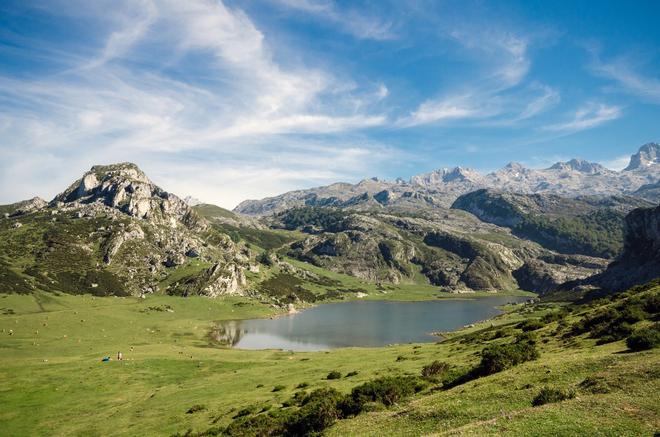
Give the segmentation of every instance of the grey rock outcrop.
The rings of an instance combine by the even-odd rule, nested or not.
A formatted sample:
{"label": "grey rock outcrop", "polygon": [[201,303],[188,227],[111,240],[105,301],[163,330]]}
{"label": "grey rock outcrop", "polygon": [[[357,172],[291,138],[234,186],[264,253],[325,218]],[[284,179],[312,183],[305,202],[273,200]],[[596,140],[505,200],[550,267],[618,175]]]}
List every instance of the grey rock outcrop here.
{"label": "grey rock outcrop", "polygon": [[623,171],[631,171],[647,169],[652,166],[660,164],[660,144],[656,143],[647,143],[641,147],[637,153],[631,156],[630,164]]}
{"label": "grey rock outcrop", "polygon": [[625,219],[625,239],[624,250],[620,257],[609,265],[606,271],[596,276],[589,282],[609,291],[621,291],[635,285],[644,283],[660,277],[660,206],[653,208],[641,208],[632,211]]}
{"label": "grey rock outcrop", "polygon": [[8,207],[12,211],[6,215],[9,217],[19,216],[40,210],[47,207],[48,203],[44,200],[39,197],[35,197],[28,200],[21,201],[13,204]]}
{"label": "grey rock outcrop", "polygon": [[163,224],[175,226],[179,223],[193,229],[202,229],[207,226],[206,222],[200,217],[182,200],[176,196],[163,190],[151,182],[148,178],[134,163],[122,163],[109,165],[95,166],[67,189],[52,200],[51,205],[68,204],[92,205],[99,204],[113,208],[133,217]]}

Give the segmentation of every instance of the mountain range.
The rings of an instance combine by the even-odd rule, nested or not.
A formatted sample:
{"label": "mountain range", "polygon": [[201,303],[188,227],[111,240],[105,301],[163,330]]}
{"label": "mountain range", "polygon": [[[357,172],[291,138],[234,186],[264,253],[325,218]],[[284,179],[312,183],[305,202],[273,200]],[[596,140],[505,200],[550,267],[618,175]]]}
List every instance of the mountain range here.
{"label": "mountain range", "polygon": [[516,163],[484,176],[470,169],[444,169],[394,182],[367,179],[357,184],[339,183],[314,189],[289,192],[273,198],[244,202],[233,211],[202,203],[189,196],[185,201],[155,185],[135,164],[127,163],[94,166],[49,202],[36,198],[0,207],[0,292],[29,293],[35,290],[104,295],[143,295],[151,293],[215,296],[231,294],[259,297],[283,306],[293,302],[343,298],[345,293],[363,293],[369,286],[386,293],[387,287],[404,285],[435,286],[439,291],[463,292],[523,289],[546,294],[572,283],[575,289],[616,288],[656,275],[658,230],[657,187],[660,179],[659,144],[648,143],[632,156],[628,168],[618,172],[579,159],[558,163],[545,170],[527,169]]}
{"label": "mountain range", "polygon": [[557,163],[545,169],[531,169],[514,162],[497,171],[484,175],[472,169],[459,167],[439,169],[431,172],[414,176],[408,180],[382,181],[375,178],[363,180],[356,184],[340,183],[310,189],[287,192],[278,196],[257,200],[248,200],[239,204],[234,211],[238,213],[258,216],[272,214],[297,206],[329,206],[358,209],[392,207],[408,209],[448,207],[461,195],[482,188],[529,194],[548,193],[571,197],[586,195],[635,195],[654,202],[660,202],[660,192],[657,186],[660,173],[660,144],[648,143],[639,148],[638,152],[632,155],[628,166],[622,171],[609,170],[600,164],[577,159]]}

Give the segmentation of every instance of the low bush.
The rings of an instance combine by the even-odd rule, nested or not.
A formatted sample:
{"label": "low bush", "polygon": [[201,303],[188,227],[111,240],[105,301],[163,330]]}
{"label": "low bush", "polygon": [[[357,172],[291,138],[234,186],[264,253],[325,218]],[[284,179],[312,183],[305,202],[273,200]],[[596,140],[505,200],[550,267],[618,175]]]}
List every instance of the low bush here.
{"label": "low bush", "polygon": [[602,344],[624,339],[632,333],[631,321],[637,321],[639,314],[636,310],[627,311],[625,314],[614,308],[606,308],[584,316],[580,321],[574,324],[569,335],[578,335],[584,333],[589,333],[591,337],[599,339],[597,343]]}
{"label": "low bush", "polygon": [[186,411],[186,414],[192,414],[206,410],[206,406],[200,404],[196,404],[192,406]]}
{"label": "low bush", "polygon": [[[245,417],[235,420],[224,430],[224,434],[230,436],[265,436],[284,435],[286,431],[285,422],[282,415],[261,414],[255,416]],[[212,434],[207,430],[206,435],[219,435],[222,433]]]}
{"label": "low bush", "polygon": [[518,326],[519,330],[520,329],[524,332],[528,332],[537,330],[542,328],[546,325],[540,320],[536,319],[531,319],[520,323]]}
{"label": "low bush", "polygon": [[238,418],[250,415],[257,412],[258,411],[258,407],[254,405],[250,405],[250,406],[244,408],[240,410],[235,414],[234,418]]}
{"label": "low bush", "polygon": [[358,371],[352,371],[348,373],[344,376],[347,378],[352,377],[358,375]]}
{"label": "low bush", "polygon": [[396,377],[383,377],[372,380],[354,388],[351,392],[350,397],[346,405],[348,407],[344,412],[348,414],[356,414],[362,411],[365,404],[372,402],[381,403],[386,406],[391,406],[403,399],[422,390],[427,385],[424,381],[417,377],[409,376],[398,376]]}
{"label": "low bush", "polygon": [[278,392],[283,390],[287,387],[283,385],[277,385],[273,387],[272,392]]}
{"label": "low bush", "polygon": [[202,435],[218,435],[222,434],[232,436],[267,436],[282,435],[301,436],[318,435],[339,419],[347,418],[378,407],[390,406],[423,389],[426,384],[421,378],[410,376],[398,376],[378,378],[353,388],[349,395],[344,395],[332,388],[323,388],[315,390],[308,394],[298,391],[292,398],[285,402],[286,406],[299,408],[274,410],[263,409],[257,415],[253,414],[256,410],[249,408],[249,412],[237,414],[231,424],[223,430],[219,428],[211,428]]}
{"label": "low bush", "polygon": [[327,375],[326,379],[330,380],[339,379],[340,379],[342,375],[341,374],[339,371],[332,371]]}
{"label": "low bush", "polygon": [[502,371],[524,362],[537,359],[539,357],[539,353],[536,347],[536,341],[530,334],[522,334],[517,337],[515,342],[510,344],[496,345],[489,346],[482,351],[481,356],[481,361],[475,370],[475,374],[483,376],[488,375]]}
{"label": "low bush", "polygon": [[652,349],[660,345],[660,330],[657,324],[650,327],[638,329],[631,335],[627,338],[626,343],[629,349],[633,351],[639,351]]}
{"label": "low bush", "polygon": [[288,418],[285,425],[287,435],[308,435],[320,432],[333,424],[337,419],[341,418],[343,413],[339,406],[345,397],[333,388],[322,388],[314,391],[307,396],[301,403],[301,407],[298,411]]}
{"label": "low bush", "polygon": [[590,393],[595,394],[603,394],[611,392],[611,388],[605,379],[606,378],[600,377],[591,376],[586,378],[580,384],[580,388]]}
{"label": "low bush", "polygon": [[545,404],[552,403],[560,402],[564,400],[575,398],[575,394],[573,390],[565,390],[554,388],[547,387],[543,387],[537,395],[532,401],[532,406],[540,406]]}
{"label": "low bush", "polygon": [[446,362],[435,361],[427,365],[422,368],[421,375],[425,378],[436,377],[440,376],[444,374],[448,371],[450,367]]}
{"label": "low bush", "polygon": [[546,314],[541,318],[541,321],[547,324],[552,322],[559,321],[564,319],[568,313],[568,309],[563,309],[559,311],[553,311]]}

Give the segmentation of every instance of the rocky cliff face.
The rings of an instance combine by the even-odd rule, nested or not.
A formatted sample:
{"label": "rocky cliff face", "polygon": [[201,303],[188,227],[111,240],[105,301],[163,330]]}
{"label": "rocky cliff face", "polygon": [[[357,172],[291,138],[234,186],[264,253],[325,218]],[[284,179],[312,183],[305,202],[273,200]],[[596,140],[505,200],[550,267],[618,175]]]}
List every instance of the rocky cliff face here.
{"label": "rocky cliff face", "polygon": [[357,210],[376,209],[389,210],[393,209],[408,210],[448,207],[461,195],[483,188],[529,194],[555,194],[567,197],[590,195],[607,196],[632,194],[644,185],[657,183],[660,179],[660,146],[654,142],[643,146],[631,158],[630,165],[624,170],[619,172],[608,169],[599,164],[578,159],[557,163],[546,169],[529,169],[518,163],[511,163],[499,170],[483,176],[474,170],[462,168],[441,169],[412,177],[408,182],[400,179],[395,181],[365,180],[357,184],[340,183],[306,190],[293,191],[277,196],[260,200],[248,200],[238,205],[234,211],[243,214],[261,216],[277,213],[293,207],[305,206],[332,206]]}
{"label": "rocky cliff face", "polygon": [[589,282],[609,291],[617,291],[624,290],[636,284],[641,284],[660,277],[660,206],[653,208],[641,208],[632,211],[625,219],[625,242],[623,252],[617,260],[610,264],[605,272],[596,276]]}

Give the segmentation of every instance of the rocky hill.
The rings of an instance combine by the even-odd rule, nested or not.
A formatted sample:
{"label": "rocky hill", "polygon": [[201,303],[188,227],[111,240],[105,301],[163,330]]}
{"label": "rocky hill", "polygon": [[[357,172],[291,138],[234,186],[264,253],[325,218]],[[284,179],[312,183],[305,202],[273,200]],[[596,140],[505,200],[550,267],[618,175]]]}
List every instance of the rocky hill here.
{"label": "rocky hill", "polygon": [[566,254],[578,254],[608,258],[612,258],[619,254],[623,247],[624,216],[634,208],[653,206],[650,202],[635,197],[625,196],[598,197],[594,196],[563,197],[553,194],[523,194],[481,189],[461,196],[453,203],[452,208],[464,210],[473,214],[483,221],[510,228],[515,236],[537,242],[547,248]]}
{"label": "rocky hill", "polygon": [[621,255],[609,265],[606,271],[590,279],[588,283],[608,291],[620,291],[635,285],[644,283],[660,277],[660,206],[653,208],[642,208],[634,210],[625,218],[624,242],[624,249]]}
{"label": "rocky hill", "polygon": [[[228,293],[241,293],[245,284],[244,270],[248,263],[248,249],[235,244],[230,237],[216,229],[178,197],[153,184],[138,167],[130,163],[95,166],[49,203],[36,199],[6,207],[5,219],[0,221],[0,285],[3,292],[29,292],[35,289],[106,295],[144,294],[162,290],[175,294],[201,294],[212,296]],[[195,276],[194,287],[168,279],[181,276],[179,269]]]}
{"label": "rocky hill", "polygon": [[384,283],[426,281],[450,292],[492,291],[522,288],[537,291],[545,291],[567,280],[587,277],[605,267],[605,261],[583,256],[559,255],[532,242],[517,238],[508,229],[483,222],[463,211],[445,209],[421,212],[415,215],[400,213],[359,212],[334,208],[305,207],[291,209],[273,216],[268,221],[272,227],[301,231],[308,236],[289,245],[285,255],[331,270],[367,280]]}
{"label": "rocky hill", "polygon": [[[660,179],[660,165],[657,158],[660,153],[660,144],[650,143],[641,147],[637,153],[632,155],[628,167],[622,171],[609,170],[599,164],[576,159],[565,162],[559,162],[546,169],[529,169],[518,163],[511,163],[499,170],[483,176],[475,170],[458,167],[451,169],[442,169],[412,177],[408,180],[382,181],[375,178],[364,180],[356,184],[340,183],[304,190],[293,191],[277,196],[260,200],[249,200],[241,203],[234,210],[238,213],[257,216],[273,214],[293,207],[306,206],[330,206],[360,210],[381,209],[413,210],[423,208],[448,207],[461,195],[483,188],[530,194],[539,193],[556,194],[567,197],[590,195],[608,196],[617,195],[636,195],[641,186],[657,183]],[[647,198],[654,200],[652,193]],[[639,195],[644,196],[643,190]]]}

